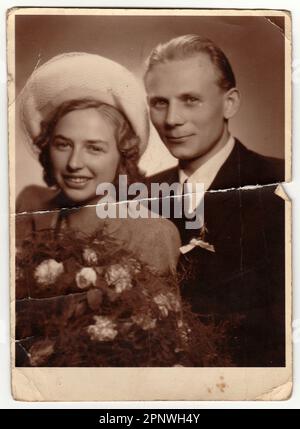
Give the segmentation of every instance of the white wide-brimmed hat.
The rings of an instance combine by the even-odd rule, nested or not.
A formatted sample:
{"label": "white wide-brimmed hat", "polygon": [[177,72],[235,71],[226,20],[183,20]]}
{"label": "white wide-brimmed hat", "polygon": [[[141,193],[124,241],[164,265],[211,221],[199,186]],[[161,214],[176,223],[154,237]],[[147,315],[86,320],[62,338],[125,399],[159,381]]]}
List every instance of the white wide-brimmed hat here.
{"label": "white wide-brimmed hat", "polygon": [[72,52],[55,56],[32,73],[19,97],[19,114],[32,148],[36,154],[40,150],[32,144],[34,138],[38,136],[41,130],[41,122],[59,107],[63,102],[89,98],[111,105],[121,111],[130,123],[134,131],[140,140],[140,155],[145,151],[149,137],[149,120],[146,100],[142,86],[131,72],[119,64],[102,56],[81,52]]}

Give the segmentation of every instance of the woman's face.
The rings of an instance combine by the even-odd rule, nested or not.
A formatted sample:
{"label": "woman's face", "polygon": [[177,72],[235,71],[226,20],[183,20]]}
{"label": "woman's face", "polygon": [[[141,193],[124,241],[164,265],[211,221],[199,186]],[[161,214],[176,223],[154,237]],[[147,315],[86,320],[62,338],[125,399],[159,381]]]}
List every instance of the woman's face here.
{"label": "woman's face", "polygon": [[120,157],[114,132],[115,128],[111,122],[95,108],[86,108],[88,109],[72,111],[68,113],[59,120],[55,128],[52,140],[50,144],[50,158],[54,177],[58,185],[66,196],[71,200],[77,203],[86,203],[90,202],[96,198],[96,189],[99,184],[105,182],[113,182],[120,162]]}

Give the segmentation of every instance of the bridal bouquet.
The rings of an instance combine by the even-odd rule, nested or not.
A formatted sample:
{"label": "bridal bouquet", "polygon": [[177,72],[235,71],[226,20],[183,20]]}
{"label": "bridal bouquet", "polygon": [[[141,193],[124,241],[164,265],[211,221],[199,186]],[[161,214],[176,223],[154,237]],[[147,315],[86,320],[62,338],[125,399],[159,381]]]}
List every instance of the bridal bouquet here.
{"label": "bridal bouquet", "polygon": [[223,349],[224,333],[220,327],[202,324],[180,297],[177,279],[173,276],[162,276],[140,261],[125,248],[124,244],[100,233],[91,238],[65,232],[55,236],[53,231],[45,231],[36,235],[33,239],[25,241],[16,253],[16,352],[17,366],[34,366],[63,367],[83,366],[87,367],[192,366],[221,366],[230,365],[230,360]]}

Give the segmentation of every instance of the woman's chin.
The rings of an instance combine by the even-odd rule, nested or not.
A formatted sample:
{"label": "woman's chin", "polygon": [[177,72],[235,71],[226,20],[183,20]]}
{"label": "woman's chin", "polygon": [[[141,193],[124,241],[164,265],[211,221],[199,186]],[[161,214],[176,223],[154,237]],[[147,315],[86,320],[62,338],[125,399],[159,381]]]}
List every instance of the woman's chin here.
{"label": "woman's chin", "polygon": [[66,189],[62,190],[64,195],[67,199],[68,200],[75,205],[81,205],[96,204],[99,198],[93,193],[94,194],[84,192],[77,190],[64,190]]}

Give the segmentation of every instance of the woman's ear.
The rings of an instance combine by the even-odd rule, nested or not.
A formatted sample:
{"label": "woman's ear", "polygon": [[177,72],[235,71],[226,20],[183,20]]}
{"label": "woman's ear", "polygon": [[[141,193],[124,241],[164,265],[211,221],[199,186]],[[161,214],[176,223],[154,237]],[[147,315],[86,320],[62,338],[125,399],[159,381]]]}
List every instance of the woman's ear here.
{"label": "woman's ear", "polygon": [[240,94],[237,88],[231,88],[231,89],[227,91],[224,95],[224,118],[228,120],[234,116],[238,110],[240,105]]}

